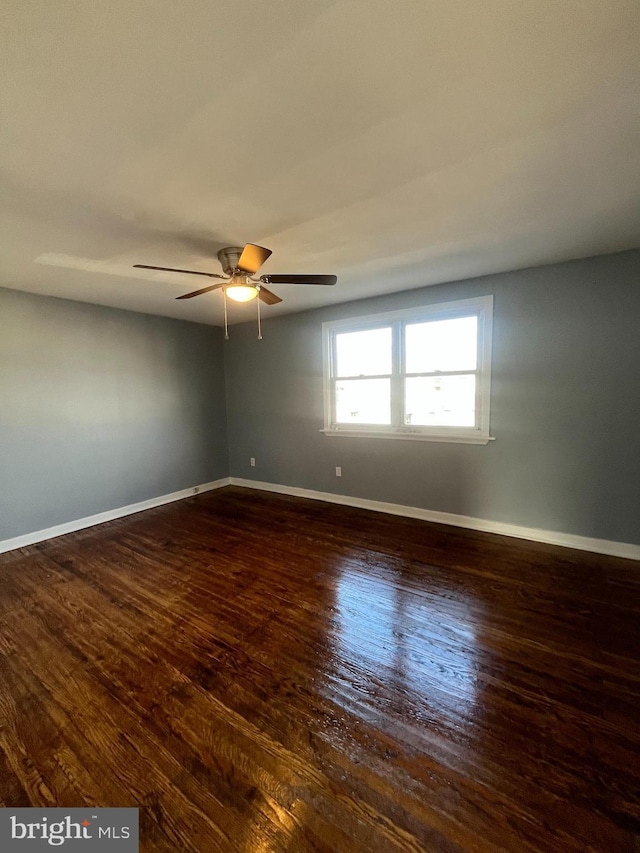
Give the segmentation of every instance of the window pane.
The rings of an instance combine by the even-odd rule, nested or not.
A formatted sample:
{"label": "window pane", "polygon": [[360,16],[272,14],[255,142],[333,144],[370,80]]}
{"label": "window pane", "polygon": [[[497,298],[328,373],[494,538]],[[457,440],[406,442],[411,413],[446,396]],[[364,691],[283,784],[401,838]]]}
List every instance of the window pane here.
{"label": "window pane", "polygon": [[406,373],[426,373],[440,371],[475,370],[477,365],[477,316],[407,325],[405,329]]}
{"label": "window pane", "polygon": [[365,379],[361,380],[336,380],[336,422],[348,424],[390,424],[390,379]]}
{"label": "window pane", "polygon": [[464,375],[462,376],[422,377],[406,378],[405,383],[405,425],[475,427],[475,375]]}
{"label": "window pane", "polygon": [[383,328],[357,332],[336,334],[337,376],[358,376],[390,374],[392,370],[391,328]]}

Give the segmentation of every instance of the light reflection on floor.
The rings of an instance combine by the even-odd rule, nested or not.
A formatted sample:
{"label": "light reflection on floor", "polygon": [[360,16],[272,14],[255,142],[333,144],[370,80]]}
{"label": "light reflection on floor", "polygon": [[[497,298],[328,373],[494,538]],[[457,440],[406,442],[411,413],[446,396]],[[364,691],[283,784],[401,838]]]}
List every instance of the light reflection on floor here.
{"label": "light reflection on floor", "polygon": [[376,717],[376,707],[386,714],[394,711],[414,719],[451,724],[476,716],[478,703],[480,655],[476,642],[476,631],[480,615],[478,601],[465,595],[463,591],[440,585],[430,576],[428,589],[421,589],[415,569],[405,578],[397,565],[363,565],[351,560],[342,565],[337,583],[332,641],[333,653],[327,683],[332,699],[348,710],[367,708],[366,717]]}

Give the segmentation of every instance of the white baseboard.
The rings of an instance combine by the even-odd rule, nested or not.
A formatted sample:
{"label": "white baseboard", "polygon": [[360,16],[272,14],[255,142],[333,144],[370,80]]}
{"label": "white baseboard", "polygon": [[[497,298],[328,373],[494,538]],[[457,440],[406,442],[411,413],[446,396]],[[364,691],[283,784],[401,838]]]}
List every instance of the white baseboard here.
{"label": "white baseboard", "polygon": [[283,485],[231,477],[230,481],[232,485],[329,502],[364,509],[497,534],[635,560],[640,560],[640,545],[594,538],[548,530],[528,527],[415,507],[359,498]]}
{"label": "white baseboard", "polygon": [[218,480],[202,484],[161,496],[72,521],[9,539],[0,541],[0,553],[13,550],[106,522],[172,502],[180,500],[207,491],[220,488],[230,484],[230,478],[223,478]]}
{"label": "white baseboard", "polygon": [[165,495],[115,509],[9,539],[0,541],[0,553],[3,553],[133,514],[208,491],[231,485],[317,500],[459,527],[534,541],[635,560],[640,560],[640,545],[593,538],[536,528],[532,528],[506,523],[403,505],[371,500],[296,487],[232,477],[224,478]]}

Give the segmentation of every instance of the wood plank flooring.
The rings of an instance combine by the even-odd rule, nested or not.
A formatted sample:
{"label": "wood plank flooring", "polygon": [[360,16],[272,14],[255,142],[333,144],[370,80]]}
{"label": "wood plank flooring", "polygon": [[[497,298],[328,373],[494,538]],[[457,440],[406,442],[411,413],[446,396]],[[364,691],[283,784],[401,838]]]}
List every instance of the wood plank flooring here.
{"label": "wood plank flooring", "polygon": [[0,556],[0,806],[140,806],[141,850],[252,853],[259,851],[380,851],[519,851],[640,851],[639,616],[640,564],[321,503],[231,487]]}

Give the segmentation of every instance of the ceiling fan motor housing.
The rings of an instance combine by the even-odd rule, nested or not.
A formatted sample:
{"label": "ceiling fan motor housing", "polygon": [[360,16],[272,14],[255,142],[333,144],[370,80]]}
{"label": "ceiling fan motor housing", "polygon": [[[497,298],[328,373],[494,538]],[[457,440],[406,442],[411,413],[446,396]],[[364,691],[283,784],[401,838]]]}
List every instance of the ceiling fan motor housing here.
{"label": "ceiling fan motor housing", "polygon": [[223,270],[226,275],[231,276],[233,272],[237,267],[244,248],[245,247],[225,247],[219,251],[217,255]]}

